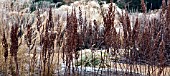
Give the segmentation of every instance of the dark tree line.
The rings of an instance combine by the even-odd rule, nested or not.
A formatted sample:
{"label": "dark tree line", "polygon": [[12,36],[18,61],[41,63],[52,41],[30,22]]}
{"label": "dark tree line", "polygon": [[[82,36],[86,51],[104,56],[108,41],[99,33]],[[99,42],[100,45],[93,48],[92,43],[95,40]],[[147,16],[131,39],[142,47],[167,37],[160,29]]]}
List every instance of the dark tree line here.
{"label": "dark tree line", "polygon": [[56,3],[59,2],[63,2],[63,0],[35,0],[34,2],[44,1],[48,1]]}
{"label": "dark tree line", "polygon": [[[138,9],[138,11],[141,11],[141,1],[139,0],[113,0],[113,2],[114,2],[121,8],[125,8],[125,5],[127,9],[130,10],[134,9]],[[145,0],[145,3],[147,7],[147,10],[151,9],[151,10],[155,9],[159,9],[161,7],[162,1],[163,0]],[[167,0],[166,0],[166,4],[167,2]],[[109,0],[106,1],[108,2]]]}
{"label": "dark tree line", "polygon": [[[139,0],[113,0],[113,2],[117,4],[120,8],[125,8],[125,7],[129,10],[136,9],[134,10],[138,9],[136,10],[141,11],[141,1]],[[155,9],[159,9],[161,7],[162,1],[163,0],[145,0],[145,3],[147,7],[147,10],[152,9],[152,10]],[[65,4],[64,0],[36,0],[33,2],[44,1],[48,1],[56,3],[59,2],[63,2],[61,3]],[[106,1],[108,3],[111,1],[109,0],[98,0],[99,2],[102,1]],[[166,4],[167,2],[167,0],[166,0]]]}

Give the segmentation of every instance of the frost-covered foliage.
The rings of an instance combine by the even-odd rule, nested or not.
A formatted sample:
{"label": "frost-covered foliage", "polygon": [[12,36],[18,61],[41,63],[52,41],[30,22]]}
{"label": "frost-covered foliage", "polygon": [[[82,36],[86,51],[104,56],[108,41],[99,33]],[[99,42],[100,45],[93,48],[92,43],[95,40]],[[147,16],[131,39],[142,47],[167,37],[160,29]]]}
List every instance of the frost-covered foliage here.
{"label": "frost-covered foliage", "polygon": [[[102,73],[103,69],[107,69],[107,74],[112,74],[112,71],[122,71],[121,76],[130,73],[135,76],[133,73],[139,73],[142,75],[149,75],[168,76],[170,72],[169,64],[170,52],[169,54],[170,42],[170,34],[169,19],[170,5],[166,7],[166,5],[159,10],[155,12],[146,13],[146,7],[143,1],[142,2],[143,13],[128,13],[126,10],[118,8],[118,7],[115,3],[111,3],[99,5],[97,1],[76,1],[68,5],[63,5],[59,8],[53,7],[53,4],[46,2],[42,2],[42,7],[35,4],[36,10],[31,12],[31,1],[27,0],[20,1],[18,0],[11,2],[8,0],[0,4],[0,11],[0,42],[2,42],[0,46],[0,59],[2,66],[0,69],[1,73],[1,69],[5,75],[19,75],[23,76],[28,75],[39,75],[45,76],[60,75],[63,71],[65,76],[73,75],[77,76],[82,75],[78,69],[89,67],[93,70],[98,69],[97,74]],[[92,72],[94,76],[96,74]],[[63,65],[64,67],[64,72],[63,70]]]}

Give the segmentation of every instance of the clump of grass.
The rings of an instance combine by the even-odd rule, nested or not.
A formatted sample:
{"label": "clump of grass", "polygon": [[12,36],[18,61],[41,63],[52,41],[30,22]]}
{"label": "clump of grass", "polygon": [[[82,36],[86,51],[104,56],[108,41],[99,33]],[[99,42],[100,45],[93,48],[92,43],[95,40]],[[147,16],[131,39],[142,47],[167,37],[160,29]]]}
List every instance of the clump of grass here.
{"label": "clump of grass", "polygon": [[[103,13],[103,20],[105,29],[104,30],[104,42],[106,45],[106,49],[108,49],[108,48],[113,46],[114,48],[116,46],[115,42],[116,44],[116,33],[117,35],[116,30],[114,27],[114,22],[115,16],[114,11],[115,13],[115,7],[113,8],[112,2],[110,6],[109,5],[109,10],[107,14],[105,16]],[[110,42],[110,39],[114,39],[112,40]]]}
{"label": "clump of grass", "polygon": [[[11,34],[10,35],[11,39],[11,43],[10,52],[12,58],[13,56],[15,63],[16,67],[14,68],[16,68],[16,72],[15,75],[18,76],[19,76],[19,70],[18,63],[17,54],[19,45],[18,40],[18,34],[17,36],[18,32],[18,26],[19,25],[15,24],[11,27]],[[14,75],[13,73],[12,75]],[[12,61],[11,60],[11,62],[12,62]],[[11,65],[12,65],[12,64],[11,63]]]}
{"label": "clump of grass", "polygon": [[141,2],[142,12],[145,13],[147,12],[147,10],[144,0],[141,0]]}
{"label": "clump of grass", "polygon": [[5,63],[6,63],[8,56],[8,45],[5,33],[5,29],[3,32],[3,36],[2,43],[4,49],[5,49],[4,53]]}
{"label": "clump of grass", "polygon": [[[54,25],[52,15],[52,8],[50,8],[49,13],[49,17],[46,23],[45,29],[43,25],[43,27],[42,34],[39,30],[40,36],[40,46],[42,46],[42,53],[40,53],[40,62],[42,59],[43,65],[40,64],[39,67],[44,67],[42,68],[43,70],[43,74],[44,76],[47,75],[51,75],[53,70],[52,70],[51,66],[52,68],[54,53],[55,53],[54,48],[55,47],[54,44],[56,37],[56,33],[54,31]],[[37,29],[38,31],[41,27],[41,24],[39,23],[40,21],[39,17],[37,18],[39,19],[37,23],[38,24]],[[40,70],[40,74],[41,76],[41,72]]]}
{"label": "clump of grass", "polygon": [[5,60],[6,70],[5,71],[7,76],[7,65],[8,53],[8,45],[5,33],[5,29],[3,32],[2,45],[4,49],[4,56]]}
{"label": "clump of grass", "polygon": [[[50,75],[50,71],[52,70],[50,70],[53,60],[52,56],[53,57],[52,55],[54,55],[54,44],[56,37],[56,33],[54,33],[54,24],[52,16],[52,8],[50,8],[49,15],[49,20],[48,25],[45,26],[49,26],[51,32],[50,33],[48,39],[49,37],[49,42],[50,42],[48,46],[48,75]],[[47,36],[48,36],[48,35],[47,34]]]}
{"label": "clump of grass", "polygon": [[[67,65],[66,69],[67,71],[66,72],[67,74],[65,75],[70,75],[71,69],[70,71],[72,65],[72,69],[73,67],[73,54],[77,53],[76,52],[77,45],[80,45],[76,43],[79,43],[77,42],[78,38],[78,32],[77,31],[78,27],[78,23],[77,25],[78,21],[76,17],[76,13],[74,8],[71,13],[71,15],[69,15],[68,11],[67,14],[67,22],[65,36],[65,43],[66,41],[65,46],[65,50],[64,50],[66,57],[66,67]],[[74,72],[74,69],[71,70]]]}
{"label": "clump of grass", "polygon": [[[30,54],[31,54],[31,50],[33,50],[33,47],[34,49],[36,38],[35,40],[36,35],[33,34],[34,32],[30,24],[27,23],[27,34],[25,35],[26,41],[26,43],[28,47],[29,63],[29,76],[31,72],[31,69],[35,70],[34,69],[34,66],[35,68],[34,63],[32,69],[31,67],[31,59],[32,61]],[[35,60],[34,58],[33,60]],[[32,40],[33,40],[33,41],[32,42]],[[34,53],[34,55],[35,55],[35,54]]]}

